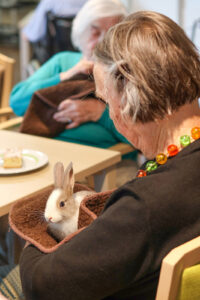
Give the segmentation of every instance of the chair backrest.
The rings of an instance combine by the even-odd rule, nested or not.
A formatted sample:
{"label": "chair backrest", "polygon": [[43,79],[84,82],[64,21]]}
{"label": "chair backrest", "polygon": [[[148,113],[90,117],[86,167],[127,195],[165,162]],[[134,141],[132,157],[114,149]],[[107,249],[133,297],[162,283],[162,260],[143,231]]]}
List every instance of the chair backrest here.
{"label": "chair backrest", "polygon": [[[162,263],[158,286],[157,291],[156,300],[182,300],[183,298],[184,291],[180,292],[181,282],[183,275],[186,271],[190,269],[189,267],[193,266],[200,263],[200,236],[196,238],[175,248],[164,258]],[[197,293],[194,297],[187,298],[192,300],[196,299],[200,299],[200,285],[199,288],[193,292]],[[198,269],[200,272],[200,268],[198,264]]]}
{"label": "chair backrest", "polygon": [[9,106],[9,101],[11,89],[12,89],[13,77],[14,66],[15,60],[4,55],[0,53],[0,90],[1,88],[0,95],[0,108],[7,107]]}
{"label": "chair backrest", "polygon": [[1,105],[1,100],[2,96],[3,84],[4,72],[5,70],[4,66],[0,64],[0,107]]}
{"label": "chair backrest", "polygon": [[53,49],[52,50],[57,53],[58,52],[67,50],[70,51],[76,51],[76,50],[72,44],[71,39],[71,32],[72,24],[74,17],[74,16],[69,17],[65,17],[57,16],[49,12],[47,15],[47,30],[49,37],[50,41],[52,44]]}
{"label": "chair backrest", "polygon": [[185,269],[183,273],[180,285],[178,296],[178,300],[186,300],[190,299],[195,300],[199,300],[200,298],[200,264],[198,264],[191,267]]}
{"label": "chair backrest", "polygon": [[47,61],[50,57],[59,52],[64,51],[77,51],[73,46],[71,40],[71,29],[74,16],[68,17],[54,15],[52,12],[48,12],[46,16],[47,22],[47,27],[46,36],[40,41],[33,43],[32,42],[33,52],[33,58],[37,59],[40,63],[41,64],[42,64]]}

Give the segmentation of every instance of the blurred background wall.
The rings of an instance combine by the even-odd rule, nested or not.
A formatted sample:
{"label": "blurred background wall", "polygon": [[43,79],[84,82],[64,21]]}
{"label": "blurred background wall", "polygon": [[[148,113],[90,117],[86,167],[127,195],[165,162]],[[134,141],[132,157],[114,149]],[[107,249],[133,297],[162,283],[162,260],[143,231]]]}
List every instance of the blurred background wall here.
{"label": "blurred background wall", "polygon": [[[121,0],[127,7],[129,12],[135,12],[141,10],[151,10],[159,12],[168,16],[180,25],[185,30],[187,34],[194,42],[200,50],[200,0],[169,0],[165,1],[157,0]],[[19,27],[20,21],[26,18],[27,14],[34,10],[36,6],[41,0],[0,0],[0,52],[14,58],[16,61],[15,67],[14,82],[15,83],[21,80],[20,69],[19,40]]]}
{"label": "blurred background wall", "polygon": [[[122,0],[123,2],[129,9],[132,12],[140,10],[151,10],[159,12],[166,15],[171,18],[181,26],[185,31],[190,38],[192,37],[192,29],[195,21],[200,19],[200,0],[169,0],[165,1],[155,0]],[[196,45],[200,48],[200,25],[198,25],[196,31],[195,37],[195,41]]]}

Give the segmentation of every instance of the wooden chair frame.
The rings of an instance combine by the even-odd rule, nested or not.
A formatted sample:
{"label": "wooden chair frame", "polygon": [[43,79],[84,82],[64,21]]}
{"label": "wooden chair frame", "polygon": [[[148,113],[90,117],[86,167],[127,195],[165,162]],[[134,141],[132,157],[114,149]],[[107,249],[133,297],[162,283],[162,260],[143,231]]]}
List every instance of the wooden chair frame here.
{"label": "wooden chair frame", "polygon": [[12,88],[13,78],[13,73],[15,60],[4,55],[0,53],[0,66],[1,64],[4,68],[3,85],[2,83],[3,87],[1,97],[1,108],[4,108],[9,106],[9,101],[10,93]]}
{"label": "wooden chair frame", "polygon": [[[13,118],[9,120],[3,121],[5,122],[0,123],[0,130],[15,130],[16,127],[17,129],[22,122],[23,121],[23,117],[15,117],[17,118]],[[13,114],[12,109],[8,107],[9,108],[1,109],[0,112],[0,117],[5,116],[9,116]]]}
{"label": "wooden chair frame", "polygon": [[196,238],[175,248],[164,258],[162,263],[158,286],[157,291],[156,300],[176,300],[178,295],[179,288],[181,280],[182,273],[184,269],[192,266],[200,262],[200,236]]}

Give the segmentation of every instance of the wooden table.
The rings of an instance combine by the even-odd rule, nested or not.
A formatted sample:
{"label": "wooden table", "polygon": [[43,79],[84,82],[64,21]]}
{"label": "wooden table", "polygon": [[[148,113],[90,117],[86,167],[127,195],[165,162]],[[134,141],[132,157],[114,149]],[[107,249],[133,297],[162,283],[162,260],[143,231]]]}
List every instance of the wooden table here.
{"label": "wooden table", "polygon": [[17,200],[53,184],[53,169],[54,165],[57,161],[61,161],[66,166],[71,161],[73,162],[76,181],[81,181],[88,176],[95,175],[95,190],[97,191],[110,189],[115,187],[114,176],[116,163],[121,160],[121,156],[119,152],[76,144],[59,141],[51,139],[24,134],[11,131],[0,130],[0,149],[3,149],[7,147],[19,147],[23,149],[29,149],[41,151],[47,154],[49,159],[49,164],[41,169],[33,171],[33,172],[15,175],[0,175],[0,216],[7,214],[12,204]]}

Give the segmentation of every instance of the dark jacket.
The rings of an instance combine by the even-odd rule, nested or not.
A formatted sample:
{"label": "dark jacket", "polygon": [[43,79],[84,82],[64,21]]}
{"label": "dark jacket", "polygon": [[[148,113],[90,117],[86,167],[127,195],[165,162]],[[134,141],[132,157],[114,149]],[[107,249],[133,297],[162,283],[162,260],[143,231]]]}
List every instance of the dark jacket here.
{"label": "dark jacket", "polygon": [[59,300],[63,299],[76,300],[87,300],[108,299],[117,300],[121,299],[148,300],[155,299],[156,290],[161,262],[165,255],[173,248],[200,235],[200,139],[181,151],[176,157],[169,159],[167,163],[151,173],[146,177],[134,179],[113,193],[106,205],[103,214],[87,228],[69,242],[60,247],[56,252],[49,254],[44,254],[31,245],[23,251],[20,264],[23,289],[27,300]]}

